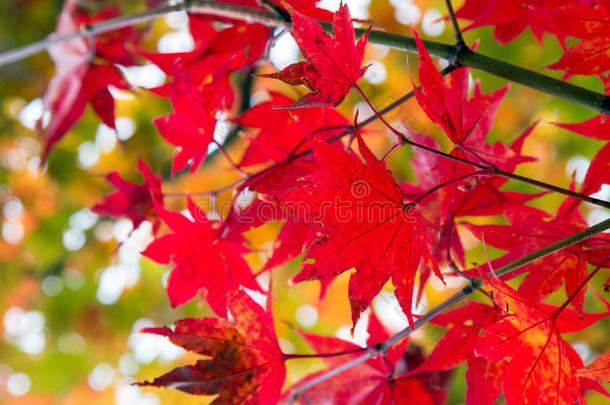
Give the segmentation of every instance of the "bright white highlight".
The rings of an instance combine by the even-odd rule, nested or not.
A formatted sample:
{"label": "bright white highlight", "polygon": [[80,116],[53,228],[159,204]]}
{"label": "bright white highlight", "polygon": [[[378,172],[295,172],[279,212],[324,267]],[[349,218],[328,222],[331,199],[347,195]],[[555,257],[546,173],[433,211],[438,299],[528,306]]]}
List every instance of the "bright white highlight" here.
{"label": "bright white highlight", "polygon": [[421,12],[419,7],[409,2],[402,2],[395,5],[395,11],[394,16],[396,20],[400,23],[404,25],[411,25],[419,23],[421,16]]}
{"label": "bright white highlight", "polygon": [[334,335],[339,338],[344,340],[349,341],[362,347],[366,347],[366,342],[368,338],[368,331],[367,333],[369,314],[367,312],[362,313],[360,318],[355,326],[353,336],[351,334],[351,325],[346,325],[338,328]]}
{"label": "bright white highlight", "polygon": [[15,345],[18,349],[27,354],[34,355],[40,354],[45,349],[46,339],[43,329],[46,321],[44,315],[38,311],[33,311],[25,312],[21,307],[11,307],[4,313],[3,321],[5,332],[5,340]]}
{"label": "bright white highlight", "polygon": [[377,85],[381,84],[385,82],[387,78],[387,71],[385,66],[382,62],[378,61],[372,61],[366,71],[364,75],[365,80],[372,84]]}
{"label": "bright white highlight", "polygon": [[10,395],[15,396],[22,396],[26,394],[29,390],[31,386],[31,380],[26,374],[22,373],[15,373],[8,378],[6,386],[7,391]]}
{"label": "bright white highlight", "polygon": [[77,152],[77,160],[79,167],[85,169],[89,168],[97,163],[99,159],[99,151],[94,142],[89,141],[85,141],[78,147]]}
{"label": "bright white highlight", "polygon": [[315,326],[318,320],[318,312],[316,308],[310,305],[302,305],[297,308],[295,314],[295,319],[297,323],[303,327],[309,328]]}
{"label": "bright white highlight", "polygon": [[297,62],[299,53],[299,49],[291,34],[285,33],[275,40],[269,52],[269,58],[274,68],[278,71],[293,63]]}
{"label": "bright white highlight", "polygon": [[148,88],[146,89],[157,87],[165,83],[166,74],[154,64],[145,64],[140,66],[133,66],[127,67],[119,66],[119,67],[129,84],[135,87]]}
{"label": "bright white highlight", "polygon": [[97,391],[103,391],[113,382],[115,373],[113,367],[106,363],[100,363],[91,371],[88,377],[88,383],[91,388]]}
{"label": "bright white highlight", "polygon": [[581,183],[584,181],[590,162],[585,156],[578,154],[569,159],[566,165],[566,174],[571,177],[573,175],[576,182]]}
{"label": "bright white highlight", "polygon": [[444,16],[435,8],[430,8],[425,12],[423,17],[421,26],[423,31],[426,35],[434,37],[442,34],[444,30],[445,24],[444,20],[438,20]]}
{"label": "bright white highlight", "polygon": [[126,288],[134,286],[139,279],[140,273],[140,268],[139,261],[141,257],[140,251],[144,249],[152,239],[152,226],[150,222],[144,221],[139,228],[132,232],[123,242],[118,250],[118,260],[117,264],[107,267],[103,271],[101,275],[96,295],[98,301],[106,305],[110,305],[115,303]]}
{"label": "bright white highlight", "polygon": [[120,117],[115,120],[115,124],[117,132],[117,135],[120,140],[124,141],[130,138],[134,134],[136,129],[136,125],[134,120],[128,117]]}
{"label": "bright white highlight", "polygon": [[148,364],[157,359],[163,362],[168,363],[176,359],[184,354],[184,349],[173,344],[165,337],[153,334],[139,333],[141,329],[154,326],[153,322],[145,318],[141,318],[135,322],[132,329],[133,331],[128,340],[128,344],[132,351],[135,361],[140,364]]}

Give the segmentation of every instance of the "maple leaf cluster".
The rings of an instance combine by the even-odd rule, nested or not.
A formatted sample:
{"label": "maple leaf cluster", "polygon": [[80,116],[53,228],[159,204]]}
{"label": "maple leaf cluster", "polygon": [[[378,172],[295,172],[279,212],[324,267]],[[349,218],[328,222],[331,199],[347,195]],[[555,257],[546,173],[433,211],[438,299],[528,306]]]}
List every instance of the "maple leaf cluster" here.
{"label": "maple leaf cluster", "polygon": [[[141,160],[138,165],[144,184],[129,183],[114,171],[105,177],[115,189],[92,208],[97,214],[129,217],[137,228],[144,220],[152,221],[155,238],[142,253],[150,260],[172,266],[166,290],[172,308],[200,296],[218,317],[178,320],[172,328],[148,328],[142,332],[164,335],[179,346],[206,357],[193,365],[180,367],[143,385],[171,387],[193,394],[216,395],[213,404],[273,404],[283,400],[307,403],[440,404],[447,398],[452,369],[466,361],[467,404],[493,404],[502,392],[507,404],[584,404],[583,391],[592,389],[609,396],[599,381],[608,382],[608,353],[586,366],[563,336],[584,328],[610,315],[610,304],[600,297],[608,312],[588,313],[583,310],[588,281],[601,269],[610,267],[610,234],[603,233],[495,278],[484,274],[587,228],[578,199],[567,198],[553,215],[525,204],[543,195],[503,190],[508,179],[497,175],[495,168],[510,173],[535,158],[523,154],[523,146],[535,123],[509,144],[486,142],[507,86],[486,95],[477,80],[469,92],[469,68],[459,67],[445,77],[436,68],[417,32],[413,30],[419,55],[417,103],[429,119],[439,126],[453,146],[446,154],[434,137],[410,129],[398,138],[413,145],[414,182],[399,182],[369,147],[356,122],[334,110],[354,88],[368,101],[358,84],[367,67],[363,66],[368,30],[357,40],[347,5],[341,5],[335,14],[316,8],[311,1],[273,2],[291,17],[293,36],[305,59],[272,74],[257,75],[261,80],[276,79],[310,91],[297,100],[270,90],[270,99],[235,114],[234,72],[254,71],[272,38],[270,30],[261,24],[190,13],[188,26],[195,45],[190,52],[162,53],[140,50],[137,33],[127,28],[101,36],[70,39],[51,48],[57,71],[42,99],[51,119],[39,128],[45,138],[44,158],[91,104],[103,123],[114,129],[114,102],[107,86],[129,89],[116,65],[133,65],[142,57],[161,68],[169,81],[150,91],[169,100],[174,111],[152,120],[162,138],[176,148],[171,170],[172,176],[188,167],[192,174],[204,163],[211,144],[226,152],[213,136],[222,116],[241,128],[248,145],[234,169],[247,174],[234,188],[235,194],[255,192],[255,199],[244,208],[234,201],[225,219],[209,215],[188,195],[185,212],[170,211],[165,205],[161,179]],[[473,21],[471,26],[494,25],[497,39],[509,42],[528,25],[539,38],[545,32],[582,39],[551,67],[572,74],[598,74],[609,70],[608,19],[610,7],[606,1],[467,1],[456,15]],[[348,296],[354,328],[366,312],[369,336],[366,348],[336,338],[304,333],[300,334],[316,353],[307,356],[282,352],[273,326],[271,285],[262,285],[259,275],[301,255],[301,268],[291,282],[320,281],[323,292],[336,277],[350,270]],[[391,336],[369,308],[375,298],[389,283],[412,329],[419,315],[413,311],[431,277],[441,282],[457,275],[483,278],[487,303],[471,301],[431,320],[447,331],[429,355],[406,338],[390,348],[382,346]],[[315,373],[285,388],[286,362],[319,356],[331,370],[374,350],[375,354],[350,369],[312,385],[325,371]],[[270,257],[261,269],[252,269],[244,257],[253,250],[244,233],[269,222],[283,220]],[[610,181],[610,141],[596,154],[578,191],[589,196]],[[117,15],[118,9],[107,9],[91,17],[80,9],[76,0],[68,0],[58,22],[57,35]],[[482,266],[468,265],[459,228],[506,253]],[[604,115],[579,124],[555,124],[584,136],[609,141],[610,123]],[[504,216],[506,225],[482,225],[462,218]],[[565,291],[565,305],[555,307],[543,301],[561,288]],[[332,22],[332,33],[328,35],[313,17]],[[505,282],[525,274],[516,291]],[[251,0],[236,3],[254,8],[266,7]],[[263,307],[252,299],[257,294],[266,298]]]}
{"label": "maple leaf cluster", "polygon": [[[572,74],[587,75],[596,75],[604,84],[609,95],[608,79],[604,76],[610,69],[610,3],[605,0],[523,0],[494,1],[467,0],[457,12],[457,17],[473,21],[466,29],[489,25],[494,26],[494,36],[501,42],[506,43],[515,39],[528,25],[540,42],[544,33],[549,33],[555,36],[564,49],[564,55],[556,62],[546,68],[565,71],[567,77]],[[597,170],[589,171],[588,178],[582,185],[580,191],[585,194],[595,193],[609,179],[608,163],[610,155],[610,147],[606,144],[594,159]],[[580,124],[556,124],[565,128],[585,136],[602,140],[608,140],[610,127],[606,120],[607,116],[603,114]],[[568,49],[565,42],[569,36],[581,40]]]}

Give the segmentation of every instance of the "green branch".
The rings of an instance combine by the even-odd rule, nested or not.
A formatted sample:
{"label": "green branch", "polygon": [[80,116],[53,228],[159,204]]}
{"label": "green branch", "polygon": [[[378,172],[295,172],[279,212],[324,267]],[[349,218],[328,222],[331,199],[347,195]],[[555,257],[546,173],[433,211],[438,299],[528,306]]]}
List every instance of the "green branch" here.
{"label": "green branch", "polygon": [[[170,6],[163,6],[136,13],[128,14],[92,25],[84,26],[78,31],[60,35],[52,34],[42,40],[23,47],[0,54],[0,66],[17,61],[47,49],[51,45],[77,37],[95,35],[144,22],[151,21],[170,12],[185,10],[191,12],[240,19],[247,22],[263,24],[272,27],[290,28],[290,23],[273,11],[207,0],[190,0]],[[459,64],[489,73],[586,107],[600,113],[610,114],[610,97],[581,87],[577,86],[471,51],[467,47],[450,45],[429,41],[423,41],[430,54],[448,60],[455,59]],[[371,43],[380,44],[410,52],[417,52],[415,41],[410,37],[374,30],[369,32],[368,38]],[[321,23],[326,31],[330,31],[332,26],[328,23]],[[366,30],[356,28],[356,35],[362,35]]]}
{"label": "green branch", "polygon": [[[461,47],[424,40],[424,45],[430,54],[447,60],[455,59],[460,65],[470,67],[546,93],[588,108],[599,113],[610,114],[610,97],[533,71],[510,64],[472,51],[467,47]],[[417,53],[417,49],[414,38],[410,37],[378,31],[370,31],[368,37],[370,42],[410,52]],[[361,29],[356,29],[357,35],[361,35],[367,30]]]}

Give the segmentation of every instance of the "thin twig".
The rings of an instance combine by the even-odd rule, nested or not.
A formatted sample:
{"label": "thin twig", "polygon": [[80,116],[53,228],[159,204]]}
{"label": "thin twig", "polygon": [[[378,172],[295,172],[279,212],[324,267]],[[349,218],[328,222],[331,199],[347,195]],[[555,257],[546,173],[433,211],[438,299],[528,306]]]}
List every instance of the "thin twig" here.
{"label": "thin twig", "polygon": [[208,0],[193,0],[188,2],[180,2],[174,5],[166,5],[109,19],[95,24],[87,25],[73,32],[59,35],[52,33],[44,39],[16,49],[0,54],[0,66],[15,62],[43,51],[55,44],[84,36],[97,35],[142,23],[153,21],[171,12],[184,11],[201,14],[212,15],[218,17],[232,18],[251,23],[258,23],[272,27],[292,28],[290,24],[278,18],[277,14],[267,10]]}
{"label": "thin twig", "polygon": [[499,169],[495,168],[494,170],[497,175],[515,180],[524,183],[536,186],[571,197],[599,206],[610,209],[610,202],[591,197],[590,196],[579,193],[543,182]]}
{"label": "thin twig", "polygon": [[237,163],[234,162],[232,158],[231,158],[222,144],[214,140],[215,141],[212,141],[216,146],[218,150],[225,159],[228,162],[232,169],[239,173],[241,176],[245,178],[250,176],[250,174],[244,171],[239,167]]}
{"label": "thin twig", "polygon": [[454,9],[452,5],[451,0],[444,0],[446,7],[454,32],[456,41],[456,45],[464,45],[465,43],[455,14]]}
{"label": "thin twig", "polygon": [[215,190],[203,192],[199,192],[191,193],[187,192],[183,193],[164,193],[163,196],[165,198],[178,198],[190,196],[193,197],[204,197],[215,196],[220,194],[233,188],[238,186],[246,180],[242,178],[232,183]]}
{"label": "thin twig", "polygon": [[453,178],[435,186],[423,193],[414,200],[413,199],[413,203],[418,203],[425,199],[425,198],[429,196],[440,189],[449,185],[460,181],[465,180],[471,177],[480,176],[488,176],[493,174],[492,169],[482,169],[477,171],[473,172],[457,177]]}
{"label": "thin twig", "polygon": [[482,171],[490,171],[491,175],[495,175],[511,179],[532,185],[571,197],[599,206],[610,209],[610,201],[606,201],[595,198],[547,183],[502,170],[494,166],[486,165],[470,161],[466,159],[446,153],[410,140],[407,135],[402,133],[390,125],[375,108],[360,87],[356,85],[355,87],[363,99],[375,114],[384,124],[389,130],[405,143],[443,157],[447,159],[462,163],[479,169]]}
{"label": "thin twig", "polygon": [[59,35],[52,33],[44,39],[30,44],[23,47],[8,51],[0,54],[0,66],[12,63],[43,51],[56,44],[73,39],[85,36],[96,35],[146,22],[150,22],[171,12],[181,11],[185,5],[180,3],[170,6],[163,6],[147,10],[140,12],[132,13],[103,21],[98,23],[85,26],[73,32]]}
{"label": "thin twig", "polygon": [[452,260],[450,260],[449,263],[449,268],[450,266],[452,272],[456,274],[470,283],[471,282],[473,278],[467,275],[459,269],[456,263]]}

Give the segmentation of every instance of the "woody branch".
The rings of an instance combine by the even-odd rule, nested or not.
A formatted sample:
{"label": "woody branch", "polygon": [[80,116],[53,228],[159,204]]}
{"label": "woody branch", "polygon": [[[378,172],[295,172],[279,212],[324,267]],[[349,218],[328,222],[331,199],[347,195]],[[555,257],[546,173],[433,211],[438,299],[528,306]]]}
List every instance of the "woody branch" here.
{"label": "woody branch", "polygon": [[[272,11],[207,0],[189,0],[170,6],[163,6],[107,20],[64,35],[50,35],[45,39],[17,49],[0,54],[0,66],[17,61],[47,49],[51,45],[82,36],[95,35],[144,22],[149,22],[170,12],[184,11],[238,19],[253,23],[258,23],[271,27],[291,28],[291,24]],[[468,66],[538,90],[588,108],[601,113],[610,114],[610,97],[596,92],[555,79],[472,51],[461,44],[451,45],[430,41],[423,41],[430,54],[448,60],[455,60],[459,65]],[[415,41],[410,37],[373,30],[368,35],[370,42],[383,45],[410,52],[417,53]],[[329,32],[331,28],[330,24],[321,22],[322,26]],[[356,29],[357,35],[362,35],[366,30]]]}

